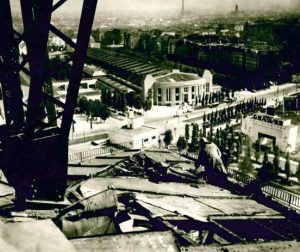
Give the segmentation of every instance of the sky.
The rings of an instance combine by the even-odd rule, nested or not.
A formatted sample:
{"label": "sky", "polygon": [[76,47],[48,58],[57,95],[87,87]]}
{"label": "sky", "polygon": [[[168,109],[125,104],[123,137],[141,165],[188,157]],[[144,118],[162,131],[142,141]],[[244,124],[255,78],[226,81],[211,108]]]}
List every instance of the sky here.
{"label": "sky", "polygon": [[[289,9],[294,10],[296,5],[300,10],[300,0],[185,0],[186,11],[192,11],[205,14],[206,13],[226,13],[233,11],[236,3],[239,5],[239,9],[251,11],[258,10],[269,10],[281,8],[284,9]],[[135,13],[139,14],[144,13],[149,13],[153,14],[165,12],[180,12],[182,3],[182,0],[98,0],[98,8],[97,12],[103,11],[117,13]],[[81,8],[82,0],[68,0],[61,9],[59,13],[69,14],[76,13],[77,10]],[[19,0],[11,0],[12,8],[15,9],[18,5]]]}

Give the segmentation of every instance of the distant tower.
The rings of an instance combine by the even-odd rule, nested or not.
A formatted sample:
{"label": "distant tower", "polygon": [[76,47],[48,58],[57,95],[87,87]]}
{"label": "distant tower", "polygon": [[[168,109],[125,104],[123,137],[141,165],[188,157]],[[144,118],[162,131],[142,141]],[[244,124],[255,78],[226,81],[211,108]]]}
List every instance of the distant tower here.
{"label": "distant tower", "polygon": [[181,10],[182,17],[185,13],[185,2],[184,1],[186,0],[182,0],[182,12]]}
{"label": "distant tower", "polygon": [[235,12],[237,13],[239,11],[239,7],[237,3],[235,6]]}

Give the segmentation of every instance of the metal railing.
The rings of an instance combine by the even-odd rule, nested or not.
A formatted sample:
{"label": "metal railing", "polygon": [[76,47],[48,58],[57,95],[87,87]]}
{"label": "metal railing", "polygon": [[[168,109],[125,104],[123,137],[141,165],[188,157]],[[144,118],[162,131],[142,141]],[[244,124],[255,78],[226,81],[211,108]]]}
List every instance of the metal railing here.
{"label": "metal railing", "polygon": [[293,193],[280,188],[278,188],[273,185],[267,185],[261,188],[262,192],[282,202],[286,205],[292,208],[296,208],[296,209],[300,210],[300,196]]}
{"label": "metal railing", "polygon": [[101,147],[90,150],[87,150],[75,153],[70,153],[68,157],[68,161],[81,161],[93,158],[95,158],[98,156],[99,156],[111,153],[115,150],[126,150],[131,149],[134,144],[142,144],[142,140],[138,140],[134,142],[126,142],[118,144],[111,144],[111,146]]}
{"label": "metal railing", "polygon": [[229,168],[227,168],[228,176],[235,179],[236,181],[241,182],[246,185],[250,183],[255,180],[255,178],[246,174],[243,173],[237,170]]}
{"label": "metal railing", "polygon": [[89,150],[84,151],[75,153],[70,153],[68,157],[68,160],[71,161],[82,161],[87,159],[94,158],[101,155],[107,154],[112,152],[113,148],[111,147],[100,147],[100,148]]}
{"label": "metal railing", "polygon": [[[273,183],[261,187],[261,191],[266,195],[270,196],[273,199],[277,200],[284,205],[297,210],[300,210],[300,195],[290,192],[283,188],[281,188],[275,184],[271,184]],[[229,168],[227,169],[228,175],[228,176],[236,180],[237,181],[247,185],[256,180],[256,178],[243,173],[235,169]],[[198,158],[198,155],[194,153],[190,153],[186,152],[185,156],[194,160]]]}

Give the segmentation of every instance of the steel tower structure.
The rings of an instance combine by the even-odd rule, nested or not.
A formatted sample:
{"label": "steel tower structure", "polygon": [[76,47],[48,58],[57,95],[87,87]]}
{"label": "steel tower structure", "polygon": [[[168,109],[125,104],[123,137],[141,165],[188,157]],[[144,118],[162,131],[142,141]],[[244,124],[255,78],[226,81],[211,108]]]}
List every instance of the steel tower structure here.
{"label": "steel tower structure", "polygon": [[[23,33],[21,34],[14,29],[11,7],[9,0],[0,0],[0,78],[6,122],[5,125],[0,126],[0,167],[3,171],[9,183],[15,188],[17,199],[23,201],[27,199],[62,199],[67,185],[68,151],[69,133],[72,122],[90,36],[98,0],[82,0],[82,7],[76,43],[51,23],[52,13],[61,7],[68,0],[20,0],[23,23]],[[54,98],[52,94],[51,76],[57,70],[49,64],[47,45],[50,32],[54,33],[74,49],[73,53],[63,64],[67,64],[72,61],[72,65],[66,99],[64,103]],[[20,78],[20,71],[25,72],[30,78],[30,82],[28,100],[25,105],[22,99],[22,92]],[[23,40],[26,44],[27,54],[20,57],[18,49],[19,45]],[[61,113],[56,114],[54,104],[62,109]],[[56,119],[61,118],[61,124],[57,126]]]}

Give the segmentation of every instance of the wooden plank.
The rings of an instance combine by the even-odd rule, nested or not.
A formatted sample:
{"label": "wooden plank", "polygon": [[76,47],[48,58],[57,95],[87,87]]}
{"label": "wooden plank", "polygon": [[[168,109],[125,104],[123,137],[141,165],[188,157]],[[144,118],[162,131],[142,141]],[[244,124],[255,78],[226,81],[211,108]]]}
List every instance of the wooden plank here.
{"label": "wooden plank", "polygon": [[94,238],[79,239],[71,241],[74,246],[80,251],[99,252],[97,251],[106,252],[129,252],[133,251],[154,252],[166,252],[164,251],[173,252],[179,252],[179,248],[177,246],[174,238],[171,232],[147,232],[143,233],[137,233],[122,235],[113,236],[109,236]]}

